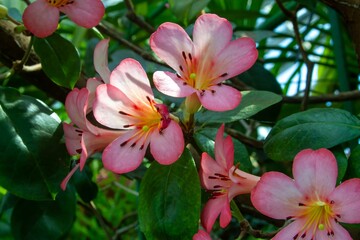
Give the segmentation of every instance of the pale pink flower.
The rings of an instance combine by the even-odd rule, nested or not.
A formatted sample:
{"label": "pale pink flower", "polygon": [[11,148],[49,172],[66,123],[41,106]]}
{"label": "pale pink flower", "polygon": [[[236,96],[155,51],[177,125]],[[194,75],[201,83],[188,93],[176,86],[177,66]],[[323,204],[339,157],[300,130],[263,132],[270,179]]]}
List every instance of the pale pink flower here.
{"label": "pale pink flower", "polygon": [[97,25],[103,17],[105,10],[103,3],[99,0],[37,0],[30,4],[25,10],[23,16],[23,21],[26,28],[36,36],[42,38],[49,36],[56,31],[59,20],[60,12],[64,13],[74,22],[78,25],[87,28],[91,28]]}
{"label": "pale pink flower", "polygon": [[211,240],[211,237],[209,233],[205,231],[200,229],[193,237],[193,240]]}
{"label": "pale pink flower", "polygon": [[170,115],[166,106],[155,102],[151,87],[145,71],[137,61],[132,59],[124,59],[111,74],[110,79],[110,84],[100,85],[97,89],[94,104],[94,115],[98,122],[112,129],[127,130],[126,133],[118,138],[105,148],[103,152],[102,158],[105,168],[117,173],[124,173],[129,172],[137,168],[141,163],[144,157],[148,145],[150,145],[150,152],[157,161],[162,164],[170,164],[176,161],[180,156],[184,148],[183,132],[177,122],[170,118]]}
{"label": "pale pink flower", "polygon": [[211,192],[211,199],[206,204],[201,215],[201,222],[206,231],[210,232],[216,219],[220,214],[220,226],[224,228],[228,225],[231,220],[230,201],[236,196],[242,194],[250,193],[259,180],[260,178],[251,174],[239,170],[234,164],[234,148],[231,136],[223,137],[224,131],[224,125],[222,125],[217,133],[215,141],[215,160],[205,152],[202,154],[200,174],[202,186]]}
{"label": "pale pink flower", "polygon": [[222,82],[247,70],[254,64],[257,58],[258,54],[255,43],[251,38],[244,37],[232,41],[233,34],[231,22],[214,14],[203,14],[196,20],[193,31],[193,42],[183,28],[176,24],[168,22],[160,25],[156,32],[151,35],[150,42],[150,46],[157,56],[165,62],[177,72],[175,73],[159,71],[154,73],[154,83],[158,90],[167,95],[175,97],[185,97],[195,94],[203,106],[209,110],[220,111],[224,111],[233,109],[240,103],[241,97],[241,93],[237,90],[229,86],[223,85]]}
{"label": "pale pink flower", "polygon": [[289,219],[294,220],[276,235],[273,240],[291,239],[296,240],[323,240],[327,239],[342,240],[347,240],[352,239],[348,232],[338,222],[351,223],[360,223],[360,179],[351,179],[344,182],[336,187],[338,169],[336,160],[334,156],[329,150],[325,149],[313,150],[307,149],[298,153],[295,157],[293,165],[293,172],[294,180],[282,173],[278,172],[269,172],[264,174],[259,182],[252,192],[251,197],[252,203],[259,211],[265,215],[275,219]]}

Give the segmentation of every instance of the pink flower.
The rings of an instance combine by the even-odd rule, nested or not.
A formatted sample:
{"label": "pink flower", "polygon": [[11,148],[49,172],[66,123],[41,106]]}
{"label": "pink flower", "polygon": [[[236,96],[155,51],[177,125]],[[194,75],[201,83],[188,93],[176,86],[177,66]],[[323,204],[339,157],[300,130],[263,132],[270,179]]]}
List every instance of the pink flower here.
{"label": "pink flower", "polygon": [[64,13],[73,21],[80,26],[87,28],[91,28],[97,25],[103,17],[105,10],[103,3],[99,0],[37,0],[29,5],[25,10],[23,16],[23,21],[26,28],[36,36],[42,38],[49,36],[56,31],[59,20],[60,12]]}
{"label": "pink flower", "polygon": [[[65,135],[65,141],[67,149],[70,155],[74,155],[81,154],[79,165],[78,163],[61,183],[61,188],[65,189],[68,181],[78,168],[82,170],[86,162],[87,158],[96,152],[102,151],[106,146],[123,133],[122,131],[113,131],[100,128],[94,125],[88,121],[86,116],[90,110],[89,104],[90,91],[86,88],[79,89],[75,88],[67,96],[65,104],[69,117],[73,121],[69,124],[63,122],[63,126]],[[90,79],[87,81],[94,81],[94,79]]]}
{"label": "pink flower", "polygon": [[124,59],[111,74],[110,79],[110,84],[101,85],[97,88],[96,97],[94,104],[94,115],[98,122],[112,129],[127,130],[125,134],[119,137],[106,148],[103,153],[102,158],[105,168],[117,173],[124,173],[129,172],[137,168],[141,163],[144,157],[148,145],[150,145],[150,152],[157,161],[162,164],[170,164],[177,160],[182,153],[184,146],[183,134],[179,125],[171,118],[166,106],[155,102],[152,90],[146,74],[140,63],[132,59]]}
{"label": "pink flower", "polygon": [[109,70],[107,64],[107,51],[109,40],[102,40],[97,45],[94,52],[94,63],[96,71],[98,72],[102,79],[102,80],[94,78],[88,79],[86,88],[78,89],[76,88],[69,93],[65,101],[65,105],[68,115],[72,122],[70,124],[66,123],[63,123],[63,127],[65,136],[65,141],[67,149],[70,155],[74,155],[81,154],[79,163],[75,166],[61,183],[61,187],[64,191],[68,182],[72,176],[79,167],[82,170],[88,157],[92,155],[93,153],[102,151],[108,144],[121,135],[125,131],[114,131],[101,128],[94,125],[87,119],[87,115],[91,113],[96,89],[103,82],[110,83],[109,74]]}
{"label": "pink flower", "polygon": [[169,72],[158,71],[154,73],[154,83],[159,91],[170,96],[177,97],[185,97],[195,94],[203,106],[208,109],[216,111],[224,111],[233,109],[240,103],[241,97],[241,93],[237,90],[233,88],[222,84],[222,82],[243,72],[250,68],[255,62],[258,55],[254,41],[249,38],[242,38],[232,41],[233,33],[231,23],[225,19],[213,14],[203,14],[195,22],[193,33],[193,42],[183,28],[176,24],[167,22],[161,25],[155,33],[153,33],[150,39],[150,46],[157,56],[165,62],[177,72],[176,74]]}
{"label": "pink flower", "polygon": [[209,233],[203,230],[199,230],[198,233],[197,233],[193,236],[193,240],[211,240],[211,237]]}
{"label": "pink flower", "polygon": [[223,138],[224,130],[224,125],[222,125],[218,131],[215,141],[215,160],[206,153],[202,153],[200,174],[202,185],[203,187],[211,192],[211,199],[206,204],[202,212],[201,219],[202,224],[205,229],[210,232],[217,217],[220,215],[220,226],[224,228],[228,225],[231,220],[230,201],[236,196],[242,194],[250,193],[259,180],[260,178],[242,171],[232,164],[234,164],[234,148],[232,140],[230,136]]}
{"label": "pink flower", "polygon": [[280,231],[273,239],[275,240],[290,239],[296,240],[325,239],[338,239],[345,240],[352,239],[349,233],[337,222],[352,223],[360,223],[360,179],[351,179],[344,182],[337,187],[336,184],[338,169],[336,160],[333,154],[327,149],[323,149],[315,150],[307,149],[298,153],[295,157],[293,165],[293,172],[294,180],[283,174],[278,172],[269,172],[264,174],[259,182],[252,192],[251,199],[254,206],[263,214],[276,219],[290,219],[294,221]]}

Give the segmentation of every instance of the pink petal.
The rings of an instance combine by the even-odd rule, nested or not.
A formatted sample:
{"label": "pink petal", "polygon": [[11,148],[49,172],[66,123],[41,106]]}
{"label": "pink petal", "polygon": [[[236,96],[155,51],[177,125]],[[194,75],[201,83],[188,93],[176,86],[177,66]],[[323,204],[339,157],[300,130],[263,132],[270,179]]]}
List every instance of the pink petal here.
{"label": "pink petal", "polygon": [[158,57],[179,73],[181,71],[179,66],[181,65],[184,67],[186,66],[183,54],[187,55],[193,53],[193,44],[191,40],[185,30],[178,25],[173,23],[167,22],[160,25],[156,31],[151,35],[150,40],[150,44],[151,48],[155,53]]}
{"label": "pink petal", "polygon": [[[305,224],[305,220],[303,219],[297,219],[297,220],[291,223],[284,228],[278,233],[275,236],[272,240],[277,240],[294,239],[294,236],[300,232]],[[301,240],[310,240],[311,237],[309,233],[305,238],[301,238]]]}
{"label": "pink petal", "polygon": [[109,39],[104,39],[99,42],[96,46],[94,52],[94,66],[96,71],[100,76],[104,82],[105,83],[110,83],[110,75],[111,73],[108,67],[108,53]]}
{"label": "pink petal", "polygon": [[68,153],[73,156],[74,155],[80,154],[81,152],[82,147],[81,146],[81,141],[82,135],[79,128],[74,127],[74,125],[73,124],[63,123],[64,134],[65,138],[65,143]]}
{"label": "pink petal", "polygon": [[72,169],[62,181],[60,185],[61,188],[64,192],[66,189],[66,187],[69,181],[74,174],[78,169],[79,168],[79,164],[76,164],[75,167],[72,168]]}
{"label": "pink petal", "polygon": [[82,145],[82,150],[80,160],[80,170],[82,170],[86,162],[87,158],[96,152],[100,152],[101,151],[106,147],[113,141],[121,135],[124,134],[124,131],[104,131],[104,133],[100,135],[95,135],[89,132],[84,132],[82,138],[81,147]]}
{"label": "pink petal", "polygon": [[315,150],[307,149],[300,152],[296,155],[294,160],[293,167],[293,173],[296,184],[299,190],[304,194],[310,196],[316,194],[321,199],[325,198],[335,189],[337,177],[338,169],[336,160],[333,154],[329,150],[322,148],[324,149]]}
{"label": "pink petal", "polygon": [[223,195],[223,196],[212,199],[209,200],[205,205],[203,210],[201,214],[201,221],[203,226],[206,230],[206,231],[210,232],[218,216],[220,215],[221,222],[220,224],[223,228],[227,226],[231,220],[231,214],[230,207],[228,199],[226,195]]}
{"label": "pink petal", "polygon": [[44,38],[50,35],[56,31],[59,19],[59,9],[48,4],[46,0],[37,0],[29,5],[25,10],[22,18],[25,26],[28,30],[36,36],[40,38]]}
{"label": "pink petal", "polygon": [[220,85],[216,85],[212,86],[207,90],[203,92],[199,91],[197,93],[201,103],[206,109],[213,111],[226,111],[231,110],[237,107],[239,104],[241,100],[241,92],[229,86],[223,85],[224,84]]}
{"label": "pink petal", "polygon": [[[138,130],[135,129],[128,132],[118,138],[108,145],[103,152],[102,159],[105,168],[115,173],[121,174],[129,172],[135,170],[141,163],[145,155],[145,153],[149,143],[148,141],[144,143],[138,141],[134,147],[132,143],[136,143],[134,139],[128,140],[136,134]],[[123,143],[128,141],[125,145]]]}
{"label": "pink petal", "polygon": [[216,135],[215,142],[215,157],[216,161],[226,170],[229,170],[234,164],[234,148],[232,140],[230,136],[228,136],[224,138],[224,124],[222,124],[218,131]]}
{"label": "pink petal", "polygon": [[220,54],[216,57],[214,67],[215,67],[214,72],[214,77],[223,75],[227,75],[224,77],[217,78],[217,81],[214,81],[213,84],[216,84],[235,76],[247,70],[256,62],[258,55],[258,51],[257,51],[255,42],[250,38],[246,38],[245,37],[233,41],[222,50]]}
{"label": "pink petal", "polygon": [[297,188],[294,181],[290,178],[284,174],[279,172],[266,172],[261,178],[251,193],[251,200],[255,208],[265,215],[277,219],[285,219],[291,216],[296,216],[299,210],[298,204],[304,200],[301,193]]}
{"label": "pink petal", "polygon": [[119,65],[112,72],[110,77],[110,81],[111,85],[115,86],[119,89],[134,103],[140,105],[149,105],[149,101],[147,98],[153,99],[153,93],[150,84],[149,80],[146,73],[139,62],[133,59],[128,58],[121,61]]}
{"label": "pink petal", "polygon": [[158,162],[165,165],[171,164],[177,160],[181,155],[184,149],[184,139],[182,130],[179,125],[175,121],[171,121],[167,128],[160,133],[157,129],[152,133],[150,143],[150,149],[151,153]]}
{"label": "pink petal", "polygon": [[[97,78],[93,77],[95,78],[89,78],[86,83],[86,88],[89,90],[90,94],[94,94],[96,93],[96,89],[99,85],[103,84],[102,79]],[[90,104],[88,105],[93,105],[91,104]]]}
{"label": "pink petal", "polygon": [[260,177],[244,172],[238,169],[234,166],[229,170],[229,177],[233,182],[233,183],[229,189],[228,196],[230,200],[230,201],[236,196],[242,194],[246,194],[251,192],[260,180]]}
{"label": "pink petal", "polygon": [[214,176],[215,173],[221,174],[225,176],[227,176],[228,172],[216,161],[205,152],[203,154],[202,152],[200,174],[202,186],[206,189],[211,190],[215,190],[214,186],[219,185],[223,186],[225,182],[218,179],[213,179],[208,177],[210,176]]}
{"label": "pink petal", "polygon": [[99,23],[104,15],[105,11],[105,9],[103,3],[99,0],[77,0],[70,4],[59,8],[61,12],[65,13],[71,20],[80,26],[87,28],[91,28],[94,27],[99,24]]}
{"label": "pink petal", "polygon": [[74,88],[67,96],[65,102],[65,107],[69,117],[74,124],[78,127],[83,130],[87,130],[86,123],[86,110],[87,108],[89,91],[85,88],[80,89]]}
{"label": "pink petal", "polygon": [[153,79],[155,87],[161,92],[169,96],[176,97],[185,97],[190,95],[195,92],[195,89],[187,84],[183,84],[186,83],[182,79],[177,77],[177,75],[173,73],[160,71],[156,71],[153,75]]}
{"label": "pink petal", "polygon": [[121,111],[125,112],[128,114],[132,115],[136,114],[135,110],[131,107],[135,104],[129,100],[119,89],[109,84],[104,84],[97,87],[96,96],[94,101],[93,108],[94,115],[97,121],[102,124],[108,127],[116,129],[125,129],[123,125],[128,125],[133,123],[132,118],[126,115],[118,113]]}
{"label": "pink petal", "polygon": [[209,233],[200,229],[193,237],[193,240],[211,240],[211,237]]}
{"label": "pink petal", "polygon": [[329,200],[334,200],[334,205],[333,209],[335,213],[341,216],[338,220],[341,222],[350,223],[360,223],[360,216],[359,212],[360,206],[360,178],[351,179],[344,182],[340,185],[328,196]]}
{"label": "pink petal", "polygon": [[[334,234],[333,240],[334,239],[349,240],[352,240],[352,238],[347,230],[333,220],[332,219],[332,223]],[[322,235],[324,236],[323,238],[324,240],[328,240],[328,236],[324,234]],[[358,212],[358,209],[357,210]]]}
{"label": "pink petal", "polygon": [[[194,25],[193,35],[193,39],[197,54],[197,57],[202,60],[203,64],[208,64],[203,60],[214,59],[217,54],[231,41],[233,32],[232,27],[229,21],[214,14],[203,14],[197,19]],[[219,37],[213,37],[217,35]]]}

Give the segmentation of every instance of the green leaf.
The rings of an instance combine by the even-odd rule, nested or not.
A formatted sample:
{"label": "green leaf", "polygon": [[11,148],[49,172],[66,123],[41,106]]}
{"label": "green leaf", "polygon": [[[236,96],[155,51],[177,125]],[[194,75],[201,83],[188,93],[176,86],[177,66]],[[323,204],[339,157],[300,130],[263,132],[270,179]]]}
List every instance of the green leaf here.
{"label": "green leaf", "polygon": [[39,56],[42,64],[42,68],[45,73],[52,81],[61,86],[66,87],[72,89],[79,78],[81,69],[80,57],[78,52],[72,43],[59,35],[55,33],[50,36],[46,38],[36,38],[34,45],[34,49]]}
{"label": "green leaf", "polygon": [[348,160],[348,166],[346,175],[347,179],[354,178],[360,178],[360,160],[359,162],[360,156],[360,145],[357,145],[351,152],[351,154]]}
{"label": "green leaf", "polygon": [[192,157],[189,150],[185,149],[184,153],[176,162],[169,166],[161,165],[154,161],[146,173],[140,187],[139,200],[139,209],[138,209],[140,228],[144,233],[147,240],[158,239],[169,239],[174,240],[179,239],[192,239],[192,237],[198,230],[198,224],[200,216],[200,184],[198,174]]}
{"label": "green leaf", "polygon": [[169,0],[170,9],[178,19],[182,21],[185,25],[187,25],[189,21],[195,17],[199,12],[205,8],[210,1],[211,0],[199,0],[195,1],[191,0],[184,0],[180,1],[174,0]]}
{"label": "green leaf", "polygon": [[[211,156],[214,158],[215,157],[214,150],[215,142],[214,140],[218,129],[214,128],[206,128],[201,130],[194,133],[194,138],[197,145],[200,149],[201,151],[206,152]],[[238,164],[236,163],[240,163],[240,164],[239,168],[244,171],[249,172],[251,173],[252,169],[252,165],[246,148],[241,142],[236,139],[232,138],[234,145],[234,165]]]}
{"label": "green leaf", "polygon": [[98,187],[96,183],[91,180],[92,176],[92,174],[90,169],[86,164],[84,168],[82,171],[77,170],[74,174],[70,181],[71,184],[74,184],[77,192],[83,201],[87,203],[96,198],[98,191]]}
{"label": "green leaf", "polygon": [[22,96],[14,89],[0,87],[0,185],[12,193],[23,198],[34,200],[44,200],[53,199],[56,193],[60,190],[59,186],[62,179],[66,176],[68,169],[66,159],[66,150],[64,144],[60,143],[63,135],[62,125],[53,117],[54,114],[45,104],[34,98],[27,96]]}
{"label": "green leaf", "polygon": [[272,129],[265,141],[264,149],[269,158],[278,161],[291,161],[298,152],[304,149],[309,148],[315,149],[322,148],[330,148],[353,139],[360,136],[360,120],[353,115],[346,111],[338,109],[326,108],[317,108],[294,114],[279,121]]}
{"label": "green leaf", "polygon": [[57,196],[55,201],[32,201],[23,199],[18,202],[13,211],[11,222],[12,229],[15,240],[31,240],[35,239],[40,240],[54,239],[59,239],[65,235],[70,230],[75,218],[76,199],[74,191],[72,188],[67,188],[66,192],[60,192]]}
{"label": "green leaf", "polygon": [[200,112],[196,114],[196,119],[200,122],[205,123],[203,122],[210,123],[224,123],[231,122],[243,119],[246,119],[250,117],[264,109],[272,105],[281,101],[282,97],[279,95],[266,91],[243,91],[242,94],[242,99],[238,107],[233,110],[223,112],[219,113],[219,112],[208,111]]}

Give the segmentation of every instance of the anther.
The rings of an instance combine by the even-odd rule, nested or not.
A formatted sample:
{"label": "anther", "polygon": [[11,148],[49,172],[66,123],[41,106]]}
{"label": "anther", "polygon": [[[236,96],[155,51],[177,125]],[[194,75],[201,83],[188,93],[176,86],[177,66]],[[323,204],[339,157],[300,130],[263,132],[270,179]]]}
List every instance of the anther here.
{"label": "anther", "polygon": [[214,94],[217,92],[215,90],[211,90],[211,93]]}
{"label": "anther", "polygon": [[293,238],[293,240],[296,240],[297,239],[299,234],[296,234]]}
{"label": "anther", "polygon": [[208,176],[209,179],[219,179],[217,177],[213,176]]}
{"label": "anther", "polygon": [[130,147],[132,147],[136,146],[136,142],[132,143]]}
{"label": "anther", "polygon": [[188,55],[191,62],[192,60],[192,56],[189,52]]}
{"label": "anther", "polygon": [[125,146],[128,142],[129,140],[125,141],[120,144],[120,148],[121,147]]}
{"label": "anther", "polygon": [[229,74],[227,73],[223,73],[223,74],[219,76],[221,77],[225,77]]}
{"label": "anther", "polygon": [[301,203],[299,203],[298,206],[307,206],[305,204]]}
{"label": "anther", "polygon": [[306,232],[304,232],[301,236],[301,238],[305,238],[306,236]]}
{"label": "anther", "polygon": [[177,72],[176,75],[178,78],[182,78],[181,77]]}
{"label": "anther", "polygon": [[187,59],[186,56],[185,52],[183,51],[182,50],[182,55],[185,61]]}
{"label": "anther", "polygon": [[119,111],[119,114],[130,116],[131,116],[131,115],[125,112],[121,111]]}
{"label": "anther", "polygon": [[180,69],[183,73],[183,68],[180,64],[179,67]]}
{"label": "anther", "polygon": [[81,155],[82,149],[76,149],[76,151],[79,155],[80,153]]}

